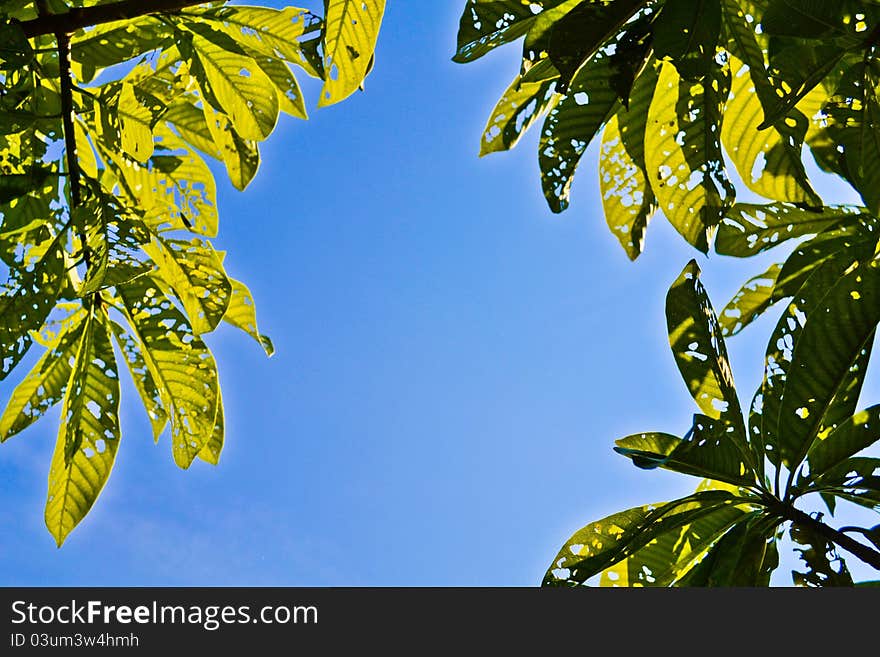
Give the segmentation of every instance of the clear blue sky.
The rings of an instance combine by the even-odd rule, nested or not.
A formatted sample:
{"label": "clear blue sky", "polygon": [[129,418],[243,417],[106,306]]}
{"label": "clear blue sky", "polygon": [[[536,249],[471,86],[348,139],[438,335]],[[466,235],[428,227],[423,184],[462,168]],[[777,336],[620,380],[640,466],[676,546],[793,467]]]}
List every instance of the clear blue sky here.
{"label": "clear blue sky", "polygon": [[[590,148],[574,187],[573,207],[560,217],[550,214],[540,193],[534,133],[512,153],[477,159],[480,134],[491,109],[519,65],[515,46],[467,66],[451,63],[462,0],[439,2],[390,1],[368,90],[335,107],[313,110],[318,90],[309,84],[311,121],[284,118],[266,145],[258,178],[245,193],[238,193],[219,175],[221,234],[215,245],[228,251],[227,270],[249,284],[257,300],[260,328],[274,339],[278,353],[269,360],[246,335],[226,327],[207,337],[219,360],[227,414],[227,443],[219,468],[198,463],[185,473],[174,466],[167,436],[154,446],[140,403],[129,387],[123,401],[124,435],[114,472],[95,508],[59,551],[43,525],[46,477],[57,430],[57,411],[0,448],[0,585],[357,585],[537,585],[560,544],[579,526],[619,510],[692,492],[696,480],[664,472],[643,472],[612,452],[613,439],[645,429],[684,433],[695,410],[669,352],[662,304],[668,287],[694,252],[658,217],[649,231],[647,253],[632,265],[605,226],[598,200],[595,148]],[[760,380],[765,341],[776,313],[729,342],[737,384],[747,401]],[[745,278],[764,269],[770,258],[743,261],[699,256],[706,285],[719,309]],[[855,200],[849,191],[825,185],[830,200]],[[877,398],[873,374],[865,396]]]}

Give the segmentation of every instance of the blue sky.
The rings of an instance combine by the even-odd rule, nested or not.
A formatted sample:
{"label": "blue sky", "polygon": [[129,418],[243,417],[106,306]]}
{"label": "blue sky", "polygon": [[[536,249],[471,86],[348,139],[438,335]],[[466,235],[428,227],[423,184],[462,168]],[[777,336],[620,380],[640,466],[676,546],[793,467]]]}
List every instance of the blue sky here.
{"label": "blue sky", "polygon": [[[540,193],[534,133],[511,154],[477,158],[480,136],[489,112],[519,65],[513,48],[465,66],[451,63],[461,2],[390,2],[367,90],[332,108],[314,109],[318,88],[309,84],[311,120],[284,118],[265,145],[260,175],[244,193],[235,192],[219,172],[221,231],[216,247],[228,250],[227,271],[249,285],[257,301],[260,329],[272,336],[278,351],[270,360],[246,335],[226,327],[207,337],[220,363],[227,418],[227,444],[219,467],[198,463],[185,473],[174,466],[167,436],[154,446],[140,403],[129,386],[123,401],[123,438],[113,475],[92,512],[59,551],[43,525],[46,477],[57,428],[57,412],[0,448],[0,585],[278,585],[283,586],[536,585],[562,542],[581,525],[619,510],[692,492],[696,480],[663,472],[642,472],[612,452],[613,439],[645,429],[684,433],[695,409],[669,354],[663,310],[665,291],[691,257],[698,256],[710,294],[719,309],[745,278],[764,269],[771,258],[743,261],[697,255],[659,217],[649,231],[646,255],[631,264],[605,226],[598,200],[595,148],[590,148],[574,187],[572,209],[560,216],[551,215]],[[729,342],[737,385],[748,400],[760,379],[763,351],[775,314]],[[827,200],[854,200],[851,191],[823,182]],[[878,390],[873,374],[865,396]]]}

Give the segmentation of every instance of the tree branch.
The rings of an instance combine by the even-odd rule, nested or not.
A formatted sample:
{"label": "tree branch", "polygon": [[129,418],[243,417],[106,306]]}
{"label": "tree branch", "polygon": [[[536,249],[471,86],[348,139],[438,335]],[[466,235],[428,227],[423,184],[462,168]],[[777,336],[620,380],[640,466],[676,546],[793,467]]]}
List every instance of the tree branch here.
{"label": "tree branch", "polygon": [[[65,154],[68,172],[68,182],[70,193],[70,202],[71,220],[75,216],[72,211],[81,205],[82,199],[81,183],[74,122],[74,109],[72,93],[73,80],[71,68],[70,45],[68,33],[59,32],[55,34],[59,61],[59,85],[62,123],[65,146]],[[90,267],[90,262],[85,233],[80,229],[79,238],[82,245],[84,262],[86,267]],[[37,6],[41,20],[53,17],[48,12],[46,0],[37,0]]]}
{"label": "tree branch", "polygon": [[165,12],[171,12],[195,5],[205,4],[206,0],[123,0],[113,3],[81,8],[71,8],[67,13],[41,15],[34,19],[18,23],[28,38],[50,34],[69,34],[86,27],[112,22],[136,18],[141,16]]}
{"label": "tree branch", "polygon": [[808,528],[844,549],[876,569],[880,571],[880,551],[875,550],[857,541],[848,535],[825,524],[805,513],[789,505],[781,505],[778,510],[787,519],[798,525]]}

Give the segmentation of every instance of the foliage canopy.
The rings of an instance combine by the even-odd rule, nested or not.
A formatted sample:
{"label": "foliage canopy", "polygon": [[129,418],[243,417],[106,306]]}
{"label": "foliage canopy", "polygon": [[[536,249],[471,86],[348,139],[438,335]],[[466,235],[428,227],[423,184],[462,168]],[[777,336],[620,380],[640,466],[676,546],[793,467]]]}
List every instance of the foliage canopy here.
{"label": "foliage canopy", "polygon": [[[784,260],[752,278],[716,316],[692,260],[668,292],[666,310],[670,344],[679,369],[699,409],[684,437],[654,432],[625,437],[614,448],[642,469],[664,468],[703,479],[695,494],[682,499],[631,509],[585,526],[566,542],[543,578],[546,585],[580,585],[597,578],[602,585],[767,585],[779,563],[777,544],[787,523],[806,571],[792,574],[797,585],[853,585],[841,548],[880,570],[880,527],[834,529],[794,504],[819,496],[832,516],[839,500],[880,512],[880,460],[862,454],[880,438],[876,406],[857,410],[880,314],[877,217],[880,212],[880,5],[872,1],[818,2],[814,0],[468,0],[461,19],[455,61],[468,63],[503,45],[522,40],[520,71],[493,110],[481,143],[482,155],[512,149],[528,129],[541,122],[538,151],[543,191],[553,212],[566,210],[575,173],[589,144],[599,139],[600,192],[607,224],[632,260],[642,254],[648,223],[659,210],[689,244],[703,252],[744,258],[803,237]],[[784,299],[788,301],[767,346],[763,382],[747,407],[736,393],[724,341]],[[862,198],[862,207],[826,205],[813,188],[803,160],[806,150],[822,170],[849,182]],[[767,200],[763,203],[736,203],[737,184]]]}
{"label": "foliage canopy", "polygon": [[370,70],[385,0],[326,0],[324,19],[295,6],[282,9],[175,0],[102,2],[77,0],[12,0],[0,6],[0,257],[5,280],[0,285],[0,379],[6,379],[36,343],[43,353],[12,393],[0,419],[0,443],[23,431],[56,404],[61,404],[61,423],[49,475],[46,524],[59,546],[89,511],[109,477],[122,435],[118,415],[121,370],[127,368],[151,421],[156,441],[170,427],[172,454],[177,465],[187,469],[197,458],[216,465],[224,442],[224,421],[217,362],[201,337],[225,321],[249,333],[270,356],[273,342],[258,330],[253,300],[247,286],[225,274],[223,254],[210,245],[219,230],[216,184],[204,157],[221,161],[234,188],[244,190],[259,170],[258,143],[272,134],[281,113],[306,119],[306,103],[293,69],[322,80],[321,107],[339,102],[357,90]]}

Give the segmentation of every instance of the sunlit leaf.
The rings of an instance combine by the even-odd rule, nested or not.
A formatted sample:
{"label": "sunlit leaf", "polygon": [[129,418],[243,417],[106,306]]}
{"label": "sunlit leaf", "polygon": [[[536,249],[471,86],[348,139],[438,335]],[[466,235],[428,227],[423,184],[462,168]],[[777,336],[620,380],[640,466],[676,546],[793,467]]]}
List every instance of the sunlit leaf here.
{"label": "sunlit leaf", "polygon": [[582,584],[617,563],[630,557],[659,537],[669,532],[680,533],[683,528],[716,511],[735,505],[735,497],[727,491],[707,491],[667,503],[638,507],[615,514],[586,526],[571,536],[554,559],[543,580],[545,586],[571,585]]}
{"label": "sunlit leaf", "polygon": [[324,66],[326,75],[319,102],[319,107],[331,105],[348,97],[359,88],[368,72],[372,60],[378,34],[385,8],[385,0],[325,0],[324,35]]}
{"label": "sunlit leaf", "polygon": [[516,77],[496,105],[487,123],[481,143],[480,155],[509,150],[515,146],[526,131],[543,116],[558,98],[555,93],[555,82],[557,74],[549,62],[544,62],[531,69],[526,80],[521,74]]}
{"label": "sunlit leaf", "polygon": [[804,329],[794,344],[787,372],[778,422],[779,432],[778,443],[783,462],[793,466],[800,463],[817,437],[827,410],[841,386],[849,377],[851,367],[874,334],[875,327],[880,320],[880,269],[872,264],[855,267],[837,281],[818,304],[803,312]]}
{"label": "sunlit leaf", "polygon": [[62,399],[71,374],[71,363],[76,357],[84,324],[83,319],[85,313],[79,312],[66,330],[50,343],[42,357],[12,392],[0,421],[0,442],[4,441],[31,425]]}
{"label": "sunlit leaf", "polygon": [[188,468],[213,435],[219,399],[218,375],[215,361],[205,344],[194,333],[189,323],[149,276],[144,276],[117,289],[125,305],[128,319],[147,367],[159,392],[163,407],[171,422],[172,432],[172,449],[175,461],[181,468]]}
{"label": "sunlit leaf", "polygon": [[118,415],[119,397],[119,378],[104,310],[94,307],[85,322],[66,392],[62,409],[62,420],[49,474],[48,498],[45,513],[46,525],[60,547],[67,536],[89,511],[109,477],[115,459],[120,436]]}
{"label": "sunlit leaf", "polygon": [[755,204],[737,203],[725,212],[724,218],[718,229],[714,248],[718,254],[740,257],[748,257],[779,245],[790,239],[818,233],[837,224],[856,223],[865,209],[851,206],[830,206],[818,211],[806,210],[790,204],[776,203],[763,205]]}
{"label": "sunlit leaf", "polygon": [[645,146],[647,168],[652,174],[650,181],[661,210],[676,229],[688,242],[703,252],[708,251],[710,236],[721,220],[727,207],[732,205],[735,193],[724,169],[720,138],[722,110],[730,88],[729,69],[718,66],[701,81],[691,82],[680,78],[674,66],[663,63],[656,91],[649,110]]}
{"label": "sunlit leaf", "polygon": [[152,374],[146,362],[138,342],[126,329],[116,322],[111,322],[112,330],[129,370],[134,384],[144,405],[152,426],[154,440],[158,441],[168,422],[168,417],[162,405],[162,399]]}
{"label": "sunlit leaf", "polygon": [[648,66],[635,81],[629,99],[629,107],[620,109],[604,130],[599,162],[600,189],[606,221],[613,234],[617,237],[630,259],[634,260],[642,253],[647,226],[657,207],[645,162],[644,145],[648,106],[656,88],[657,76],[654,66]]}
{"label": "sunlit leaf", "polygon": [[269,357],[274,354],[274,345],[269,337],[260,333],[257,325],[255,304],[249,289],[241,282],[233,279],[229,279],[232,285],[230,301],[222,320],[244,331],[259,343]]}

